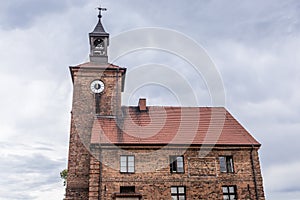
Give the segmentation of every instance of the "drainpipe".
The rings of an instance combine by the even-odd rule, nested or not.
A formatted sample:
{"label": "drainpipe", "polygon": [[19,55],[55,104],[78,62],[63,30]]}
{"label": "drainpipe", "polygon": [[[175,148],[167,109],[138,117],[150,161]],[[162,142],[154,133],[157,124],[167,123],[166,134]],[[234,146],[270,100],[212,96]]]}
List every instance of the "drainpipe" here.
{"label": "drainpipe", "polygon": [[98,192],[99,190],[98,196],[98,200],[101,200],[102,188],[102,151],[101,144],[100,142],[99,155],[99,162],[100,160],[99,165],[99,187]]}
{"label": "drainpipe", "polygon": [[116,100],[115,111],[116,117],[119,117],[119,109],[118,111],[119,107],[118,109],[119,101],[118,97],[119,93],[119,75],[120,71],[119,73],[119,68],[117,68],[116,84]]}
{"label": "drainpipe", "polygon": [[254,185],[255,191],[256,200],[259,200],[257,185],[256,174],[255,168],[254,164],[253,155],[254,146],[252,145],[250,157],[251,161],[252,168],[253,174]]}

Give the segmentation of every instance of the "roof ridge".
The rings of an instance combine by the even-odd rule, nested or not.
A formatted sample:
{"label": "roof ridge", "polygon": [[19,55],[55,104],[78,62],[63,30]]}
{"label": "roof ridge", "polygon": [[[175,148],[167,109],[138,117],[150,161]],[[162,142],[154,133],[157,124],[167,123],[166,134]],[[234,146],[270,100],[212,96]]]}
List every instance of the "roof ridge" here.
{"label": "roof ridge", "polygon": [[93,62],[88,62],[90,61],[86,62],[73,66],[70,66],[71,68],[76,67],[87,67],[91,66],[89,67],[102,66],[107,66],[107,68],[111,67],[115,68],[126,69],[123,67],[121,67],[117,65],[111,63],[105,64],[101,64]]}

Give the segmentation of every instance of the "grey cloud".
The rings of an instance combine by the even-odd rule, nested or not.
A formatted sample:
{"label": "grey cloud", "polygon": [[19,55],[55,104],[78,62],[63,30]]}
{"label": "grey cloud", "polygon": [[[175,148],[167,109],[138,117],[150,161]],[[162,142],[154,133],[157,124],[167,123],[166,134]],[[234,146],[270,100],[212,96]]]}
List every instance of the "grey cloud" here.
{"label": "grey cloud", "polygon": [[39,151],[54,151],[55,149],[47,147],[37,147],[36,150]]}
{"label": "grey cloud", "polygon": [[[113,35],[132,28],[155,26],[173,29],[184,33],[203,45],[216,63],[223,78],[227,95],[227,107],[234,115],[262,144],[260,152],[267,199],[298,199],[299,193],[297,186],[286,185],[280,181],[274,190],[271,183],[276,181],[281,173],[282,179],[287,179],[284,175],[284,171],[298,171],[289,167],[290,163],[298,160],[300,120],[299,69],[300,2],[296,0],[285,0],[248,1],[232,0],[225,1],[213,0],[207,1],[195,0],[191,1],[173,0],[158,1],[126,0],[106,1],[102,4],[109,9],[104,15],[103,22],[107,31]],[[40,186],[44,185],[48,189],[53,189],[49,184],[59,181],[59,171],[65,168],[66,158],[61,160],[49,155],[57,153],[60,155],[68,153],[66,149],[69,125],[69,114],[71,102],[71,81],[67,66],[84,62],[83,58],[88,57],[88,39],[87,34],[97,21],[95,10],[86,7],[73,9],[71,7],[87,4],[85,0],[48,0],[44,1],[30,0],[25,1],[13,0],[0,2],[0,20],[2,37],[1,78],[1,92],[9,91],[6,99],[1,97],[1,135],[8,141],[13,139],[15,143],[0,143],[0,149],[13,149],[19,153],[8,152],[6,157],[0,153],[0,181],[2,186],[0,199],[34,199],[32,188],[43,192]],[[196,79],[186,67],[185,63],[171,56],[159,52],[151,55],[143,53],[122,59],[116,63],[128,68],[153,61],[183,69],[182,73],[194,84]],[[135,95],[132,104],[136,106],[139,95],[146,95],[154,105],[173,105],[175,99],[167,96],[164,90],[149,87]],[[205,93],[199,95],[199,105],[211,105],[203,83],[197,91]],[[288,167],[268,174],[269,168],[285,162]],[[18,42],[19,52],[15,52],[15,48],[9,49],[21,33],[23,40]],[[41,175],[39,179],[30,177],[26,183],[18,181],[32,174]],[[44,142],[33,147],[24,144],[32,140]],[[5,75],[8,70],[14,79],[9,79]],[[10,30],[30,28],[34,28],[20,32]],[[35,80],[47,80],[56,84],[41,82]],[[47,19],[43,22],[35,23],[36,19]],[[30,154],[23,152],[23,149],[31,150]],[[14,188],[21,188],[21,191],[14,191]],[[46,41],[44,35],[50,35]],[[180,95],[186,95],[185,90]],[[20,82],[22,86],[21,91],[19,86]],[[25,54],[20,56],[20,51]],[[10,131],[11,136],[5,131]]]}
{"label": "grey cloud", "polygon": [[1,196],[0,197],[5,200],[7,199],[7,200],[11,199],[18,200],[30,200],[34,199],[34,196],[27,194],[23,194],[20,192],[6,192],[8,193],[1,194]]}
{"label": "grey cloud", "polygon": [[[268,39],[270,35],[285,35],[293,32],[295,29],[298,30],[300,26],[300,22],[293,20],[300,17],[299,10],[300,6],[300,2],[291,0],[285,1],[277,1],[271,0],[256,2],[258,1],[241,1],[237,0],[225,1],[219,1],[215,0],[209,1],[187,1],[171,0],[155,3],[152,1],[128,1],[128,10],[121,11],[124,13],[132,11],[139,14],[143,18],[148,18],[150,26],[157,26],[157,25],[174,29],[192,34],[196,36],[200,34],[210,38],[230,38],[234,35],[235,39],[253,41],[253,39],[259,40],[264,39]],[[196,23],[190,24],[191,20]],[[145,11],[144,7],[148,7]]]}
{"label": "grey cloud", "polygon": [[65,161],[59,160],[55,160],[51,159],[46,156],[41,154],[25,155],[19,155],[9,154],[5,156],[2,156],[1,161],[2,174],[4,170],[5,171],[9,171],[11,172],[20,174],[25,173],[38,173],[46,175],[53,172],[53,170],[56,170],[60,168],[64,162]]}
{"label": "grey cloud", "polygon": [[0,4],[1,17],[0,20],[1,28],[6,29],[23,28],[27,28],[31,26],[34,22],[36,18],[47,15],[47,14],[58,13],[63,12],[71,6],[83,5],[85,1],[83,0],[53,0],[49,1],[31,0],[19,1],[21,0],[11,0],[9,1],[2,1]]}
{"label": "grey cloud", "polygon": [[[61,181],[59,177],[59,173],[65,166],[65,160],[61,159],[55,160],[50,158],[45,155],[38,153],[33,154],[25,155],[8,154],[6,155],[1,155],[0,163],[1,167],[0,176],[0,183],[2,186],[1,191],[6,191],[0,194],[0,199],[34,199],[34,196],[30,195],[29,191],[41,190],[42,187],[56,183]],[[12,189],[17,188],[19,189]]]}

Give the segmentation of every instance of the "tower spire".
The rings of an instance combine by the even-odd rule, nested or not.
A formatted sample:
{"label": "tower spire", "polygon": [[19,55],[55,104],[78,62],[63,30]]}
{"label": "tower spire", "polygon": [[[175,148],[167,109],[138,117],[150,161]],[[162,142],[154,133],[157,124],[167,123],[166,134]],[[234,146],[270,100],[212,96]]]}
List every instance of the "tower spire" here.
{"label": "tower spire", "polygon": [[107,11],[107,9],[105,8],[103,8],[100,6],[96,8],[99,10],[98,19],[99,19],[97,24],[95,28],[94,29],[93,33],[106,33],[103,26],[101,21],[102,15],[102,11]]}
{"label": "tower spire", "polygon": [[109,33],[106,32],[103,26],[101,21],[102,15],[102,11],[107,11],[107,9],[100,6],[97,8],[99,11],[98,18],[98,22],[93,31],[94,32],[89,33],[90,43],[90,61],[93,62],[103,64],[107,64],[108,62],[107,48],[109,44]]}

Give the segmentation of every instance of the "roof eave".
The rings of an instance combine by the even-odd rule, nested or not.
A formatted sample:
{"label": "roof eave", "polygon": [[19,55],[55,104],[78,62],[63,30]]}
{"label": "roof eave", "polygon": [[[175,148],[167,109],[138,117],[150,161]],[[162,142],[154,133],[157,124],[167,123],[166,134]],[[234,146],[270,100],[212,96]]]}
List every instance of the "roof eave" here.
{"label": "roof eave", "polygon": [[260,148],[261,146],[261,144],[257,143],[259,144],[166,144],[162,143],[158,144],[150,143],[91,143],[91,145],[95,146],[99,145],[100,146],[140,146],[147,147],[162,146],[167,147],[165,146],[174,147],[185,147],[183,148],[192,147],[211,147],[209,148],[218,147],[243,147]]}

